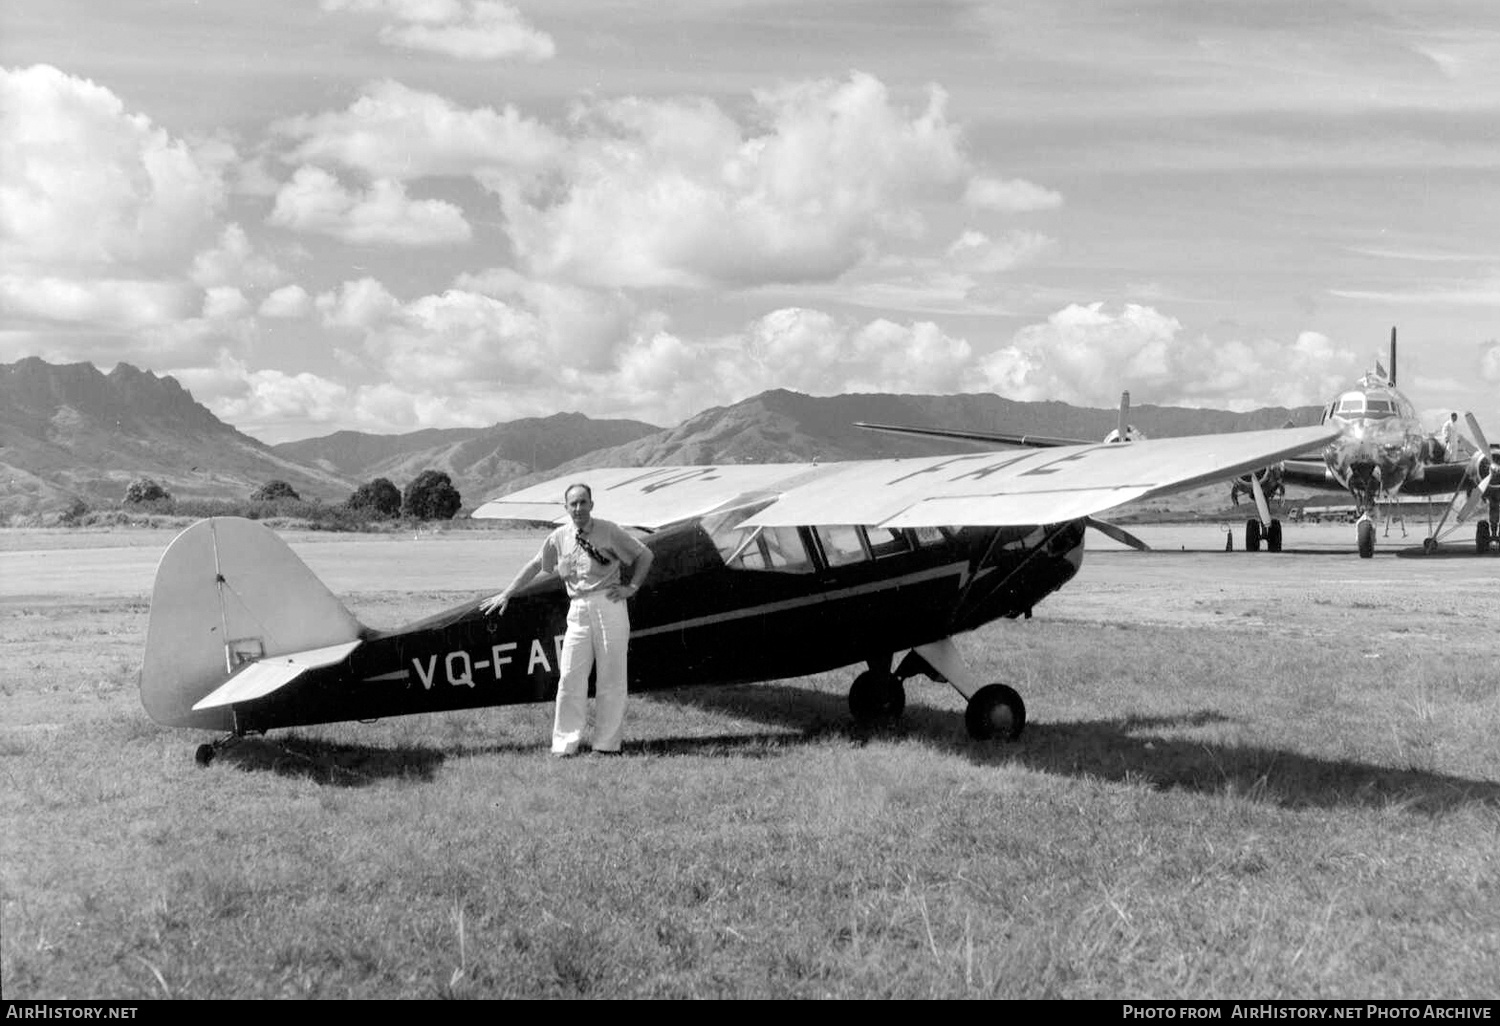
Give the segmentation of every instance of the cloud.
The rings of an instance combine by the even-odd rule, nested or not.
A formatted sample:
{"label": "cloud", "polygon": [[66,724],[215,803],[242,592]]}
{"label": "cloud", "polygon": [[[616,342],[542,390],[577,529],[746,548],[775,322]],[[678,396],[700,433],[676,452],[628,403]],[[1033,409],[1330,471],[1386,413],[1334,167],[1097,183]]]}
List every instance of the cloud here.
{"label": "cloud", "polygon": [[555,44],[549,35],[528,25],[518,10],[511,5],[487,0],[374,0],[323,0],[323,10],[381,14],[395,22],[382,27],[379,34],[380,41],[389,46],[433,52],[465,60],[495,60],[516,59],[536,62],[548,60],[555,54]]}
{"label": "cloud", "polygon": [[417,247],[467,242],[473,233],[458,206],[439,200],[410,200],[400,182],[378,179],[363,194],[346,190],[335,176],[319,168],[304,165],[278,193],[268,223],[293,230],[323,234],[356,244],[387,244]]}
{"label": "cloud", "polygon": [[530,273],[597,287],[700,287],[831,280],[860,261],[871,247],[891,238],[911,238],[923,232],[922,203],[955,195],[967,170],[958,129],[946,120],[946,95],[934,86],[925,109],[913,116],[896,109],[879,80],[857,72],[844,81],[821,80],[756,92],[750,120],[761,128],[747,132],[711,101],[616,99],[580,109],[576,119],[581,131],[556,179],[533,191],[507,184],[492,185],[500,196],[518,259]]}
{"label": "cloud", "polygon": [[976,176],[968,182],[963,201],[972,207],[1009,213],[1019,213],[1054,209],[1063,205],[1063,198],[1061,194],[1021,179],[1002,180],[986,176]]}
{"label": "cloud", "polygon": [[526,174],[555,160],[564,142],[551,130],[508,105],[499,111],[488,107],[466,110],[435,94],[413,90],[391,79],[372,84],[347,110],[289,118],[273,126],[273,133],[295,142],[288,158],[292,162],[319,164],[336,163],[376,178],[404,180],[426,176],[492,174],[515,168]]}
{"label": "cloud", "polygon": [[257,252],[239,224],[229,224],[224,227],[215,246],[200,252],[194,257],[189,276],[193,282],[205,288],[218,285],[265,286],[285,281],[286,275],[273,261]]}
{"label": "cloud", "polygon": [[15,275],[0,276],[0,310],[14,317],[110,327],[127,331],[170,322],[188,312],[193,292],[174,283],[106,278],[83,280],[50,276],[30,277]]}
{"label": "cloud", "polygon": [[261,303],[257,311],[260,317],[276,319],[292,319],[306,317],[312,311],[312,299],[300,285],[288,285],[273,291]]}
{"label": "cloud", "polygon": [[179,368],[171,372],[195,397],[221,419],[243,430],[249,428],[263,431],[271,426],[289,423],[336,423],[347,415],[349,390],[346,386],[311,373],[288,374],[274,369],[251,371],[246,364],[226,351],[220,351],[213,366]]}
{"label": "cloud", "polygon": [[1001,395],[1023,401],[1054,400],[1095,407],[1115,405],[1122,390],[1129,390],[1136,402],[1243,410],[1272,405],[1292,406],[1321,404],[1353,376],[1357,357],[1319,333],[1303,332],[1290,342],[1272,339],[1249,341],[1186,337],[1179,321],[1145,305],[1127,304],[1117,313],[1110,313],[1101,302],[1088,305],[1071,305],[1051,315],[1045,323],[1027,326],[982,360],[979,368],[992,389]]}
{"label": "cloud", "polygon": [[208,155],[154,127],[146,116],[126,113],[120,100],[109,90],[46,65],[13,71],[0,68],[0,110],[4,110],[4,132],[0,134],[0,253],[12,267],[87,268],[122,265],[139,266],[148,261],[176,257],[212,230],[223,201],[222,150]]}

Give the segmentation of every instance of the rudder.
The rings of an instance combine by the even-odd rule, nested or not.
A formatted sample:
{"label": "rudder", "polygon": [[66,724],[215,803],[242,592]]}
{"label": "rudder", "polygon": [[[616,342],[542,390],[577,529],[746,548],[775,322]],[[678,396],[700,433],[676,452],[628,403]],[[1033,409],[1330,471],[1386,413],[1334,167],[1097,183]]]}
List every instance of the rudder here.
{"label": "rudder", "polygon": [[142,703],[153,720],[164,725],[232,731],[234,714],[227,707],[193,711],[193,705],[224,682],[240,666],[253,660],[358,640],[366,630],[273,530],[244,518],[218,517],[198,521],[178,535],[163,554],[155,576],[140,684]]}

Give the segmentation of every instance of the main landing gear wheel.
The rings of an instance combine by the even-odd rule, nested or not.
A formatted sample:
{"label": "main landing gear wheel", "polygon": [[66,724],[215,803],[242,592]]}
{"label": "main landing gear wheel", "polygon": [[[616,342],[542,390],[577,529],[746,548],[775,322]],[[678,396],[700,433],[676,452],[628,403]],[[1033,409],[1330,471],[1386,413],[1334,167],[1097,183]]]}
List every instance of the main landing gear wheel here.
{"label": "main landing gear wheel", "polygon": [[1423,540],[1423,548],[1424,554],[1430,555],[1435,553],[1438,547],[1438,543],[1435,537],[1429,536]]}
{"label": "main landing gear wheel", "polygon": [[1282,552],[1282,522],[1278,519],[1272,519],[1267,529],[1265,537],[1268,552],[1277,553]]}
{"label": "main landing gear wheel", "polygon": [[1245,533],[1245,551],[1254,552],[1259,551],[1262,534],[1260,520],[1252,518],[1246,520]]}
{"label": "main landing gear wheel", "polygon": [[1491,531],[1489,523],[1485,519],[1478,522],[1476,529],[1476,550],[1478,554],[1485,554],[1488,550],[1491,543]]}
{"label": "main landing gear wheel", "polygon": [[897,720],[904,710],[905,700],[904,687],[901,680],[892,673],[867,670],[856,677],[851,685],[848,697],[849,709],[854,720],[861,725],[870,725]]}
{"label": "main landing gear wheel", "polygon": [[974,740],[987,740],[996,739],[1008,741],[1017,739],[1024,729],[1026,717],[1024,702],[1015,690],[1004,684],[990,684],[981,688],[969,699],[965,714],[965,722],[968,733]]}
{"label": "main landing gear wheel", "polygon": [[217,750],[213,744],[206,743],[198,746],[195,752],[194,758],[197,765],[201,767],[207,767],[212,762]]}
{"label": "main landing gear wheel", "polygon": [[1375,543],[1375,530],[1372,520],[1364,519],[1357,524],[1357,542],[1359,558],[1373,558]]}

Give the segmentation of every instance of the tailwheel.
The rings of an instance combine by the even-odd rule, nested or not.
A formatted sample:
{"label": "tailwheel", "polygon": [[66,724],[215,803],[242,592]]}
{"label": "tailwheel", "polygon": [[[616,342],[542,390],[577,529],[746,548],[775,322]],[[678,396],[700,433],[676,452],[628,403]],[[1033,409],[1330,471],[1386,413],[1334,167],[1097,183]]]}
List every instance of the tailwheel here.
{"label": "tailwheel", "polygon": [[219,752],[237,743],[244,738],[244,734],[232,733],[212,742],[199,745],[195,751],[194,758],[196,764],[201,767],[208,767]]}
{"label": "tailwheel", "polygon": [[965,723],[969,735],[976,740],[996,739],[1010,741],[1018,738],[1024,729],[1026,717],[1025,706],[1021,696],[1009,686],[997,683],[984,686],[970,697],[965,714]]}
{"label": "tailwheel", "polygon": [[1359,558],[1372,558],[1374,553],[1375,539],[1375,529],[1372,521],[1368,519],[1361,519],[1357,526],[1357,541]]}
{"label": "tailwheel", "polygon": [[1476,529],[1476,551],[1480,554],[1485,554],[1489,549],[1491,542],[1491,533],[1490,524],[1485,519],[1478,522]]}
{"label": "tailwheel", "polygon": [[1254,552],[1259,551],[1261,539],[1261,522],[1257,519],[1252,518],[1246,520],[1245,533],[1245,547],[1247,551]]}
{"label": "tailwheel", "polygon": [[1282,522],[1278,519],[1272,519],[1267,529],[1265,538],[1268,551],[1274,553],[1282,552]]}
{"label": "tailwheel", "polygon": [[868,670],[859,674],[852,682],[848,697],[849,708],[853,718],[858,724],[867,725],[893,721],[899,718],[904,710],[905,700],[904,687],[900,679],[888,671]]}

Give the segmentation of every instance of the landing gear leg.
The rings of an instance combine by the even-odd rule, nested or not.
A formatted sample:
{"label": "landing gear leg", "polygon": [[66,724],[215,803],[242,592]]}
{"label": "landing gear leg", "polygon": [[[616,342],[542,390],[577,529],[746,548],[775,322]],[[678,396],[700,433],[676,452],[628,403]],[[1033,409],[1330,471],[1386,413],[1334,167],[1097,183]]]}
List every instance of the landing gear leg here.
{"label": "landing gear leg", "polygon": [[1021,697],[1012,687],[997,683],[981,685],[975,680],[950,638],[938,642],[919,646],[904,658],[897,672],[906,676],[922,673],[940,682],[947,682],[966,698],[965,725],[969,736],[976,740],[1014,741],[1022,734],[1026,721],[1026,709]]}

